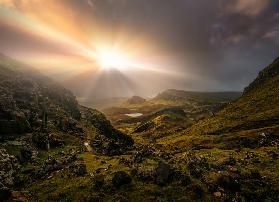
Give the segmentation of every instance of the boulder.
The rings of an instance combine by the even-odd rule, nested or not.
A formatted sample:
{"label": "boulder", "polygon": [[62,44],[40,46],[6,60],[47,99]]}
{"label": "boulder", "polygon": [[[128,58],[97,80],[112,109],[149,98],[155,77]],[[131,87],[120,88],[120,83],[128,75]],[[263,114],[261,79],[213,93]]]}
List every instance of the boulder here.
{"label": "boulder", "polygon": [[228,165],[232,166],[236,165],[236,159],[233,157],[231,156],[229,157],[223,161],[223,165]]}
{"label": "boulder", "polygon": [[25,147],[21,149],[20,152],[20,162],[23,163],[31,161],[33,154],[33,153],[32,149],[28,148],[29,147]]}
{"label": "boulder", "polygon": [[187,185],[191,184],[191,180],[190,176],[186,175],[182,172],[179,170],[174,170],[171,174],[170,179],[172,180],[170,181],[178,182],[183,186],[189,186]]}
{"label": "boulder", "polygon": [[94,175],[93,179],[94,187],[98,189],[99,189],[104,185],[105,179],[103,175],[99,174],[95,175]]}
{"label": "boulder", "polygon": [[0,182],[0,201],[6,201],[10,199],[11,195],[11,190],[5,186]]}
{"label": "boulder", "polygon": [[171,167],[167,164],[161,162],[158,166],[155,171],[156,180],[156,184],[161,185],[166,185],[169,181],[171,173]]}
{"label": "boulder", "polygon": [[86,165],[82,163],[77,163],[72,166],[70,166],[70,170],[77,176],[85,176],[87,173]]}
{"label": "boulder", "polygon": [[136,176],[138,180],[145,182],[154,182],[155,178],[154,174],[155,176],[155,174],[153,170],[145,170],[147,171],[143,171],[141,172],[137,171]]}
{"label": "boulder", "polygon": [[126,172],[122,171],[117,171],[119,172],[115,172],[112,179],[112,183],[114,187],[118,188],[122,186],[123,185],[130,184],[132,180],[131,178]]}
{"label": "boulder", "polygon": [[234,192],[239,190],[240,188],[240,184],[236,178],[228,174],[220,174],[222,175],[217,178],[216,185],[219,187],[221,187],[228,191]]}

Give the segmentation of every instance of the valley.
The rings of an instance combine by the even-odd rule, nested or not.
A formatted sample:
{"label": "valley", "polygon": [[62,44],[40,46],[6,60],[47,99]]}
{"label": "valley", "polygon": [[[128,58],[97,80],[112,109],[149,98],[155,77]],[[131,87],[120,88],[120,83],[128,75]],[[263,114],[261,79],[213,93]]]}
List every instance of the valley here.
{"label": "valley", "polygon": [[[166,90],[154,98],[146,100],[137,96],[123,102],[120,107],[107,108],[103,110],[108,119],[99,111],[79,105],[73,95],[67,90],[45,77],[41,77],[39,73],[34,73],[22,64],[3,56],[1,66],[1,113],[0,126],[1,136],[0,197],[5,200],[34,201],[142,201],[166,201],[170,200],[187,201],[243,200],[250,201],[257,199],[274,201],[278,200],[279,132],[279,92],[279,66],[278,59],[262,71],[253,83],[243,93],[232,92],[208,93],[175,90]],[[9,68],[8,64],[20,67],[23,72]],[[10,77],[11,71],[17,76]],[[25,70],[33,73],[27,75]]]}

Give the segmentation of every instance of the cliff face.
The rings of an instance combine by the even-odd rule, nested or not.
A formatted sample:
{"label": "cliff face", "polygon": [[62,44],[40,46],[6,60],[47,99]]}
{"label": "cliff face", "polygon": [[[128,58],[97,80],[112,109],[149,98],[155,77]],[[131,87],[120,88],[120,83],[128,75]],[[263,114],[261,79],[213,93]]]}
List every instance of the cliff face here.
{"label": "cliff face", "polygon": [[244,93],[245,95],[248,92],[253,90],[262,85],[263,85],[269,80],[279,75],[279,56],[275,61],[261,71],[259,73],[257,77],[249,86],[245,88]]}

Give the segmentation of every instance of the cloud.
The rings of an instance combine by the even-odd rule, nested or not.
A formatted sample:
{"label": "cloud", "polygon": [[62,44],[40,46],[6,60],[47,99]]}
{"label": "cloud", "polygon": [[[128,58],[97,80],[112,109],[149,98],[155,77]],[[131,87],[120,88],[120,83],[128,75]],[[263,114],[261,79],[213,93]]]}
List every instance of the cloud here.
{"label": "cloud", "polygon": [[227,11],[231,13],[238,13],[252,17],[260,15],[268,6],[270,4],[270,0],[234,0],[234,2],[229,4],[227,8]]}
{"label": "cloud", "polygon": [[[140,60],[152,65],[156,63],[181,75],[185,75],[184,81],[177,81],[169,76],[164,77],[165,84],[151,84],[147,81],[162,79],[158,74],[142,73],[143,78],[148,76],[144,90],[155,92],[163,86],[167,88],[174,88],[202,90],[239,90],[249,83],[259,70],[274,58],[279,52],[278,38],[279,14],[279,0],[273,0],[170,0],[54,0],[0,0],[0,7],[8,8],[5,13],[0,8],[0,20],[9,26],[1,25],[0,40],[2,52],[31,53],[43,54],[48,53],[54,55],[69,55],[73,52],[79,54],[78,45],[93,50],[95,46],[105,43],[120,47],[138,56]],[[187,75],[194,75],[195,79],[188,79]]]}

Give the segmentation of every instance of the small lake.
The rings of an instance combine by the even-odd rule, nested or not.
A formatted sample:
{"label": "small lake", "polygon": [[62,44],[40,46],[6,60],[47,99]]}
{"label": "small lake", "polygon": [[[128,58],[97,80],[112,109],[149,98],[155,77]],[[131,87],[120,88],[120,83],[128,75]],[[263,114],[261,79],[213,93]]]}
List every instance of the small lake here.
{"label": "small lake", "polygon": [[140,113],[130,113],[128,114],[124,114],[130,117],[134,117],[133,118],[142,116],[144,114]]}

